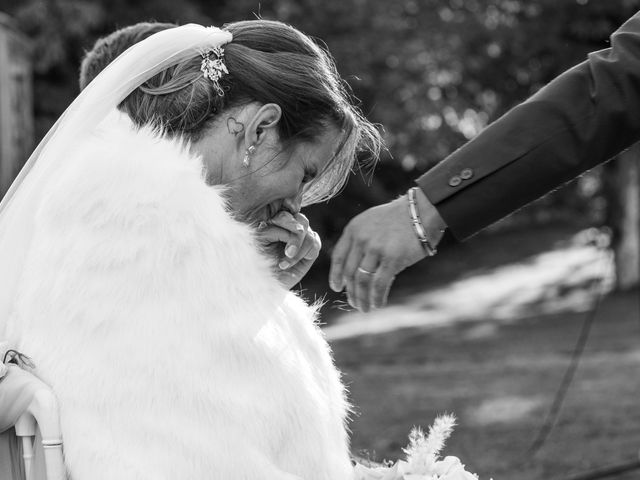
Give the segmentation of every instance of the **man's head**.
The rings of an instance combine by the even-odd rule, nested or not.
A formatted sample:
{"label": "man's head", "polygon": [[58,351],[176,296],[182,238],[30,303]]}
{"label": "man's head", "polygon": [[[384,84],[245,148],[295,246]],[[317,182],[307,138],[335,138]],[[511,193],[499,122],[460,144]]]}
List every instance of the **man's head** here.
{"label": "man's head", "polygon": [[97,40],[92,49],[86,53],[81,63],[79,79],[80,89],[83,90],[105,67],[126,50],[133,45],[160,31],[175,27],[175,24],[167,23],[144,22],[123,28]]}

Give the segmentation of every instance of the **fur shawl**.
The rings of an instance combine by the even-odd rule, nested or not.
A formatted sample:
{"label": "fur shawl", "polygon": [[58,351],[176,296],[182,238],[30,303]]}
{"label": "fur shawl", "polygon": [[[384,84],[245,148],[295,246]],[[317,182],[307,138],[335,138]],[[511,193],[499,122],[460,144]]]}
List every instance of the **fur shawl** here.
{"label": "fur shawl", "polygon": [[38,375],[50,384],[59,398],[67,466],[73,480],[212,479],[344,480],[351,477],[345,421],[348,405],[328,346],[315,322],[315,311],[275,281],[269,260],[259,253],[250,228],[234,220],[226,209],[222,189],[205,185],[201,160],[189,154],[182,144],[163,139],[146,130],[135,131],[126,116],[114,113],[93,136],[70,149],[64,167],[50,178],[36,220],[36,231],[7,331],[12,341],[35,360]]}

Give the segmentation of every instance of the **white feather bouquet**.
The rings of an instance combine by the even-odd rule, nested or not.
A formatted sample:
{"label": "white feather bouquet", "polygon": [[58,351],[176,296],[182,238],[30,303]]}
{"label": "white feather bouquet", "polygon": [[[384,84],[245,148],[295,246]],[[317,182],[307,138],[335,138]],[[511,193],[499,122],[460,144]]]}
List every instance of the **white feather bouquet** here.
{"label": "white feather bouquet", "polygon": [[427,435],[419,428],[414,428],[409,435],[409,444],[404,451],[406,455],[406,461],[400,460],[391,467],[377,467],[371,468],[356,464],[354,480],[477,480],[477,476],[466,471],[464,466],[457,457],[450,456],[440,459],[440,454],[455,425],[455,417],[451,415],[444,415],[437,418],[431,426]]}

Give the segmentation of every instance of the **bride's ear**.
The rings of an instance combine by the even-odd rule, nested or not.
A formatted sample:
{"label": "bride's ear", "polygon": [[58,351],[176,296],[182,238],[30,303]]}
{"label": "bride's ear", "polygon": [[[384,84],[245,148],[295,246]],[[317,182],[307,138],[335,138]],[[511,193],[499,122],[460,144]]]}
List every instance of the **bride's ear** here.
{"label": "bride's ear", "polygon": [[271,135],[277,135],[277,126],[283,114],[279,105],[273,103],[269,103],[260,107],[255,113],[249,122],[245,134],[245,148],[252,146],[257,146],[264,142],[266,138]]}

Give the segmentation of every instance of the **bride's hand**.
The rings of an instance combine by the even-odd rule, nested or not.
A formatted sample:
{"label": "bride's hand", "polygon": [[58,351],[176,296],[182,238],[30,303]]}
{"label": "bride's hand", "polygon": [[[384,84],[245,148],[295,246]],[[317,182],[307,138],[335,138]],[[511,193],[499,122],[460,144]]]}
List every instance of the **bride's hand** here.
{"label": "bride's hand", "polygon": [[290,289],[301,281],[317,258],[321,248],[321,241],[319,235],[310,228],[308,219],[304,215],[299,213],[294,215],[283,210],[268,221],[266,225],[258,231],[259,237],[268,251],[274,247],[277,260],[276,274],[281,283]]}

